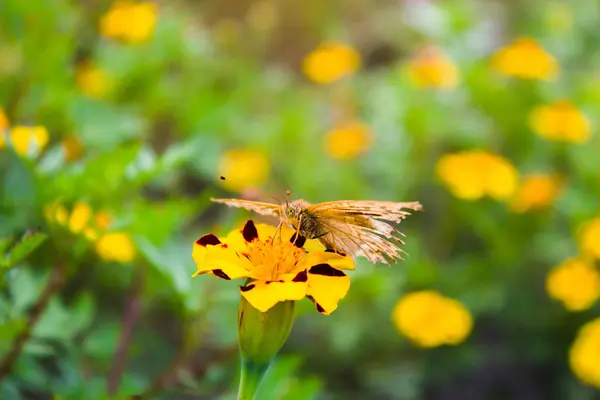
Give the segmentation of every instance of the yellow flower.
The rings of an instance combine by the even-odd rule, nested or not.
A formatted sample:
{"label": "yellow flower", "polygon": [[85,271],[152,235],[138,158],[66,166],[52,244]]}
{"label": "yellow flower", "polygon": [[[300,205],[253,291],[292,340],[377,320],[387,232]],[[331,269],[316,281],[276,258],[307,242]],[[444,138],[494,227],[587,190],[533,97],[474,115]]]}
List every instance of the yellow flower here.
{"label": "yellow flower", "polygon": [[315,50],[308,54],[303,63],[303,71],[306,76],[313,81],[319,84],[330,84],[342,78],[353,75],[360,66],[360,54],[352,47],[342,43],[334,42],[324,42],[318,46]]}
{"label": "yellow flower", "polygon": [[268,178],[270,173],[270,165],[269,161],[264,154],[258,151],[249,149],[232,149],[225,152],[220,159],[219,168],[220,174],[228,179],[220,182],[229,190],[240,190],[249,187],[255,187],[264,184]]}
{"label": "yellow flower", "polygon": [[111,216],[104,211],[98,211],[95,215],[90,205],[82,201],[75,203],[70,214],[64,206],[58,203],[51,204],[45,207],[45,216],[48,222],[56,223],[65,227],[74,234],[82,234],[88,239],[93,241],[98,239],[98,233],[108,229],[111,222]]}
{"label": "yellow flower", "polygon": [[335,128],[328,132],[324,138],[324,145],[327,152],[334,158],[344,160],[353,158],[365,152],[371,147],[372,141],[372,133],[369,127],[365,124],[355,121],[351,121]]}
{"label": "yellow flower", "polygon": [[84,152],[83,146],[81,142],[77,137],[73,136],[69,136],[63,140],[61,144],[65,160],[68,162],[72,162],[81,158]]}
{"label": "yellow flower", "polygon": [[498,155],[482,150],[474,150],[445,155],[437,162],[436,171],[438,177],[456,197],[468,200],[477,200],[487,195],[493,198],[501,200],[507,199],[515,192],[518,182],[518,173],[514,166],[506,159]]}
{"label": "yellow flower", "polygon": [[9,122],[8,118],[4,112],[4,111],[0,106],[0,133],[9,127]]}
{"label": "yellow flower", "polygon": [[128,0],[117,0],[100,20],[100,30],[101,34],[109,38],[118,39],[131,44],[139,44],[148,40],[154,31],[157,20],[158,9],[155,3],[140,1],[142,2],[136,2]]}
{"label": "yellow flower", "polygon": [[567,310],[572,311],[579,311],[588,309],[594,304],[600,295],[600,275],[594,266],[587,263],[579,259],[574,258],[565,261],[551,270],[546,279],[546,289],[550,297],[562,302]]}
{"label": "yellow flower", "polygon": [[544,208],[553,204],[561,194],[562,188],[559,178],[543,174],[532,174],[523,178],[511,203],[511,208],[514,212],[521,213],[533,210]]}
{"label": "yellow flower", "polygon": [[555,77],[559,71],[559,66],[555,58],[542,47],[538,42],[531,38],[522,37],[505,47],[499,50],[492,58],[492,67],[501,73],[510,76],[527,79],[549,80]]}
{"label": "yellow flower", "polygon": [[587,255],[591,256],[597,259],[600,259],[600,217],[597,217],[586,223],[582,228],[579,237],[580,247],[582,252]]}
{"label": "yellow flower", "polygon": [[422,347],[435,347],[447,344],[453,345],[464,341],[471,331],[473,324],[472,316],[462,303],[445,297],[435,290],[425,290],[407,294],[400,299],[395,306],[392,313],[392,318],[398,330],[416,344]]}
{"label": "yellow flower", "polygon": [[587,384],[600,388],[600,363],[597,361],[600,360],[600,318],[596,318],[581,327],[570,349],[569,356],[570,365],[571,369],[578,379]]}
{"label": "yellow flower", "polygon": [[539,106],[532,110],[529,117],[529,122],[532,130],[541,137],[547,140],[577,143],[582,143],[589,139],[591,130],[590,123],[586,116],[568,100],[558,100],[552,104]]}
{"label": "yellow flower", "polygon": [[76,71],[76,81],[78,86],[83,93],[89,97],[98,99],[106,97],[110,92],[113,86],[113,79],[102,69],[93,65],[89,62],[84,62],[77,66]]}
{"label": "yellow flower", "polygon": [[454,88],[459,83],[459,73],[458,69],[452,60],[445,55],[443,51],[433,46],[429,46],[419,51],[413,59],[409,62],[407,66],[410,77],[413,83],[419,87],[434,87],[446,89]]}
{"label": "yellow flower", "polygon": [[300,236],[296,239],[295,231],[284,226],[276,235],[276,227],[262,224],[255,225],[250,219],[241,230],[235,230],[221,240],[212,234],[204,235],[194,243],[192,256],[197,266],[197,271],[193,276],[204,274],[211,274],[227,280],[242,278],[247,278],[246,283],[240,287],[241,294],[253,307],[262,312],[266,312],[278,303],[290,300],[300,300],[306,297],[313,301],[318,312],[328,315],[336,309],[339,301],[346,295],[350,285],[350,278],[342,270],[354,270],[354,263],[350,257],[327,251],[317,240],[307,240]]}
{"label": "yellow flower", "polygon": [[107,261],[113,261],[123,263],[131,262],[136,257],[136,248],[130,236],[123,232],[110,232],[101,236],[96,242],[96,251],[102,260]]}
{"label": "yellow flower", "polygon": [[48,143],[49,139],[49,135],[47,129],[41,126],[28,127],[26,126],[15,126],[9,130],[9,138],[13,148],[16,153],[22,156],[26,156],[31,154],[36,155],[42,151]]}

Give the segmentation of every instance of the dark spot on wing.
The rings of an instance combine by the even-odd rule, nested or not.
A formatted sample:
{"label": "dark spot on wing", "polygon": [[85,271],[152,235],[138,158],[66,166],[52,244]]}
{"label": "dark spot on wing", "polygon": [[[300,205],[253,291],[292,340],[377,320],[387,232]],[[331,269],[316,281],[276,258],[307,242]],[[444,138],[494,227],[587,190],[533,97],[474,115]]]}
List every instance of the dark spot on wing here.
{"label": "dark spot on wing", "polygon": [[249,220],[245,225],[242,230],[242,234],[245,241],[247,242],[251,242],[254,240],[258,239],[258,232],[256,227],[253,221]]}
{"label": "dark spot on wing", "polygon": [[305,282],[309,279],[308,278],[306,270],[299,272],[292,280],[292,282]]}
{"label": "dark spot on wing", "polygon": [[251,284],[247,286],[240,286],[240,290],[243,292],[246,292],[254,288],[255,286],[255,284]]}
{"label": "dark spot on wing", "polygon": [[196,240],[196,244],[205,247],[208,245],[216,245],[221,244],[220,240],[213,234],[207,234]]}
{"label": "dark spot on wing", "polygon": [[211,272],[216,276],[226,280],[231,280],[231,278],[225,273],[220,269],[211,270],[213,271]]}
{"label": "dark spot on wing", "polygon": [[294,233],[290,239],[290,243],[293,243],[296,247],[301,248],[303,247],[306,241],[306,237],[299,235],[297,239],[296,238],[296,233]]}
{"label": "dark spot on wing", "polygon": [[309,273],[319,275],[329,276],[336,277],[346,276],[347,275],[343,272],[332,267],[328,264],[319,264],[310,268]]}

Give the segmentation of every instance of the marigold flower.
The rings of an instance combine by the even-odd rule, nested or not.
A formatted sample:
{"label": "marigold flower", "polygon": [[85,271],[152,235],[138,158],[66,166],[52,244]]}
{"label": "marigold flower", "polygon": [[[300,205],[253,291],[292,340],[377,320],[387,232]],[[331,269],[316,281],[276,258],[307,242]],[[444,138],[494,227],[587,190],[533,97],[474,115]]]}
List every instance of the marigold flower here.
{"label": "marigold flower", "polygon": [[117,0],[100,20],[100,30],[101,34],[109,38],[117,39],[132,44],[139,44],[148,40],[154,31],[157,20],[158,8],[155,3],[142,1],[138,2],[127,0]]}
{"label": "marigold flower", "polygon": [[593,265],[587,263],[580,259],[573,258],[565,261],[551,270],[546,279],[546,289],[550,297],[562,302],[567,310],[572,311],[581,311],[590,308],[597,300],[600,296],[600,274]]}
{"label": "marigold flower", "polygon": [[459,81],[459,73],[458,69],[453,61],[445,55],[443,51],[433,46],[428,46],[418,52],[414,58],[408,63],[407,68],[411,79],[414,84],[419,87],[433,87],[446,89],[455,88]]}
{"label": "marigold flower", "polygon": [[312,300],[318,312],[327,315],[336,310],[339,300],[346,295],[350,285],[350,278],[342,270],[354,270],[354,263],[350,257],[327,251],[317,240],[307,240],[301,236],[296,239],[295,231],[282,225],[277,235],[275,227],[263,224],[255,224],[250,219],[241,230],[235,230],[222,239],[212,234],[204,235],[194,243],[192,256],[197,266],[197,271],[193,276],[204,274],[211,274],[226,280],[248,278],[248,282],[239,288],[242,295],[257,311],[265,312],[278,303],[290,300],[300,300],[306,297]]}
{"label": "marigold flower", "polygon": [[600,360],[600,318],[596,318],[581,327],[570,349],[569,356],[570,367],[572,371],[578,379],[587,384],[600,389],[600,363],[597,361]]}
{"label": "marigold flower", "polygon": [[504,200],[509,198],[515,192],[518,182],[518,173],[514,166],[506,159],[498,155],[482,150],[474,150],[445,155],[437,162],[436,171],[438,177],[456,197],[468,200],[477,200],[487,195],[495,199]]}
{"label": "marigold flower", "polygon": [[[20,156],[35,155],[39,154],[46,146],[49,140],[49,135],[47,129],[41,126],[27,127],[29,126],[13,126],[8,133],[8,140],[11,144],[15,152]],[[0,144],[0,148],[4,147],[5,143],[4,144],[5,139],[2,133],[2,141]]]}
{"label": "marigold flower", "polygon": [[560,195],[562,191],[562,187],[558,178],[543,174],[532,174],[523,178],[511,203],[511,208],[514,212],[521,213],[544,208],[553,204]]}
{"label": "marigold flower", "polygon": [[359,53],[352,46],[337,42],[324,42],[318,46],[315,50],[308,54],[304,61],[302,66],[304,74],[310,79],[316,83],[321,84],[329,84],[341,79],[352,75],[359,69],[361,61]]}
{"label": "marigold flower", "polygon": [[531,38],[523,37],[517,39],[512,43],[496,52],[491,61],[492,67],[501,73],[506,75],[524,79],[528,79],[549,80],[555,77],[559,71],[559,65],[555,58],[549,53],[535,40]]}
{"label": "marigold flower", "polygon": [[225,152],[221,157],[218,168],[221,175],[228,179],[219,181],[229,190],[240,190],[246,187],[252,187],[259,186],[265,183],[269,176],[270,172],[270,165],[269,161],[265,155],[258,151],[250,149],[232,149]]}
{"label": "marigold flower", "polygon": [[76,81],[78,86],[83,93],[89,97],[98,99],[106,97],[110,92],[113,86],[113,80],[107,72],[89,62],[84,62],[77,66],[76,71]]}
{"label": "marigold flower", "polygon": [[600,216],[587,222],[582,228],[580,232],[579,238],[579,242],[581,250],[584,254],[588,255],[600,260]]}
{"label": "marigold flower", "polygon": [[351,121],[337,127],[327,133],[323,141],[325,149],[330,156],[337,159],[344,160],[353,158],[367,151],[372,146],[372,133],[368,125],[362,123],[357,121]]}
{"label": "marigold flower", "polygon": [[446,344],[453,345],[464,341],[472,329],[473,323],[471,315],[464,305],[457,301],[443,296],[439,292],[432,290],[424,290],[407,294],[400,299],[395,306],[392,313],[392,318],[398,330],[416,344],[422,347],[436,347]]}
{"label": "marigold flower", "polygon": [[110,232],[103,235],[97,240],[95,245],[96,251],[102,260],[107,261],[113,261],[123,263],[125,263],[133,261],[136,255],[136,248],[130,236],[123,232]]}
{"label": "marigold flower", "polygon": [[590,123],[586,116],[568,100],[558,100],[551,104],[536,107],[531,112],[529,118],[529,123],[532,130],[538,135],[546,140],[567,142],[574,143],[583,143],[589,139],[591,131]]}

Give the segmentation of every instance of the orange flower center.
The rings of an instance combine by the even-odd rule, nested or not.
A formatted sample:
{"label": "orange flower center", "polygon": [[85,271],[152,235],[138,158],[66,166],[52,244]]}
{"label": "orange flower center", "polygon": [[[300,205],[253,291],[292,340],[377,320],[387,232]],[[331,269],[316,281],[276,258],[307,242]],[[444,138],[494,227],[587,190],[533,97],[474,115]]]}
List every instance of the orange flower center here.
{"label": "orange flower center", "polygon": [[253,272],[254,277],[258,279],[273,280],[278,280],[281,275],[292,273],[300,260],[307,252],[303,249],[297,247],[288,241],[274,240],[270,238],[264,241],[256,240],[247,244],[248,253],[243,255],[248,257],[255,269]]}

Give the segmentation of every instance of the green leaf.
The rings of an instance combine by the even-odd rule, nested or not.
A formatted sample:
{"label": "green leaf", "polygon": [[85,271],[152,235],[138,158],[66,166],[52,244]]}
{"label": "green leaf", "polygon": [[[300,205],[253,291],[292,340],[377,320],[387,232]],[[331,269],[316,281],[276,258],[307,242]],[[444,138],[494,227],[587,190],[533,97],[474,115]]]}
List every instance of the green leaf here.
{"label": "green leaf", "polygon": [[15,244],[5,256],[2,265],[3,267],[8,268],[21,261],[41,245],[49,236],[38,228],[28,230],[17,244]]}

